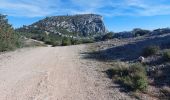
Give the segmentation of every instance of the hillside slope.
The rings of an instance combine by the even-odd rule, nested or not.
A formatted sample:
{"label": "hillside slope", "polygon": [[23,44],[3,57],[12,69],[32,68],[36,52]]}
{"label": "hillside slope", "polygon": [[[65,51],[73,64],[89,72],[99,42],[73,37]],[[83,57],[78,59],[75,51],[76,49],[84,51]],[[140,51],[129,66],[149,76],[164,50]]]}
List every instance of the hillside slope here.
{"label": "hillside slope", "polygon": [[[132,92],[134,88],[130,86],[132,86],[137,82],[133,82],[134,84],[128,84],[132,82],[128,80],[133,80],[133,77],[129,76],[134,74],[133,73],[122,75],[117,75],[117,73],[125,72],[125,73],[132,68],[144,68],[143,75],[145,77],[147,77],[147,79],[142,81],[140,84],[144,86],[146,81],[148,85],[145,89],[144,94],[143,94],[139,92],[137,95],[140,99],[144,100],[169,100],[170,96],[170,64],[169,60],[170,56],[170,33],[165,33],[167,34],[143,36],[132,38],[118,39],[114,39],[93,44],[91,48],[94,50],[91,52],[85,53],[87,54],[85,58],[88,59],[93,59],[101,61],[106,64],[105,65],[105,70],[109,77],[110,78],[114,80],[114,82],[119,81],[121,81],[118,79],[122,79],[123,81],[122,81],[117,84],[120,84],[124,90],[125,91]],[[125,77],[131,77],[131,79],[127,80],[126,81]],[[120,71],[125,68],[129,68],[125,71]],[[151,97],[151,99],[148,99],[148,97]],[[142,60],[140,59],[142,56]],[[135,89],[139,89],[141,88],[137,88]],[[129,88],[125,87],[128,86]],[[139,71],[142,72],[142,70]],[[124,84],[126,85],[121,85]]]}

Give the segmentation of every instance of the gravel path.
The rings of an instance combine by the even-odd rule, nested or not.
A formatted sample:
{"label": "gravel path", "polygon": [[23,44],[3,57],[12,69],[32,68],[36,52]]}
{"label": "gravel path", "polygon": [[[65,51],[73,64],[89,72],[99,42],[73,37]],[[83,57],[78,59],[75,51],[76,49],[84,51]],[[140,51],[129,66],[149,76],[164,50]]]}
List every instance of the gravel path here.
{"label": "gravel path", "polygon": [[111,82],[108,78],[105,78],[103,73],[99,74],[98,66],[101,64],[88,59],[82,59],[83,55],[80,53],[87,49],[85,45],[81,45],[79,46],[57,47],[56,48],[48,47],[29,48],[21,49],[16,51],[5,53],[0,55],[0,100],[127,100],[129,97],[124,94],[119,92],[117,88],[110,88]]}

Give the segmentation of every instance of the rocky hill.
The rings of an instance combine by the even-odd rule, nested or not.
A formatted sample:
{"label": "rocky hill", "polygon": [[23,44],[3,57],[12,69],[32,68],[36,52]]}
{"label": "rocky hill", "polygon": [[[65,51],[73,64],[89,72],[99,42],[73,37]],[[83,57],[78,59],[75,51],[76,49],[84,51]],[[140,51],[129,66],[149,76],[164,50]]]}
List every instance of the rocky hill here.
{"label": "rocky hill", "polygon": [[51,33],[61,35],[71,35],[76,37],[79,36],[85,37],[92,36],[101,35],[106,33],[107,31],[107,29],[106,29],[102,19],[102,16],[94,14],[82,14],[82,15],[64,16],[58,16],[46,17],[46,18],[39,21],[28,26],[25,26],[19,29],[21,31],[39,30],[43,32],[46,32],[47,34]]}

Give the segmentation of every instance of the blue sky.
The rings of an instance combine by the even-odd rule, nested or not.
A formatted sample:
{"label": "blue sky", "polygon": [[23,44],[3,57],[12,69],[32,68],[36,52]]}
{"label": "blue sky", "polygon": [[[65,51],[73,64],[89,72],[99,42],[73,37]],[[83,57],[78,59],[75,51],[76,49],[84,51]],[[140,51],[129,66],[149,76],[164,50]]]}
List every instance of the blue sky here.
{"label": "blue sky", "polygon": [[47,16],[67,15],[67,14],[71,15],[78,14],[84,14],[93,13],[103,15],[105,24],[110,31],[116,31],[114,32],[131,30],[134,28],[154,29],[159,28],[170,27],[170,0],[0,0],[0,13],[8,15],[9,22],[15,27],[19,27],[23,25],[28,25],[41,19],[42,19]]}

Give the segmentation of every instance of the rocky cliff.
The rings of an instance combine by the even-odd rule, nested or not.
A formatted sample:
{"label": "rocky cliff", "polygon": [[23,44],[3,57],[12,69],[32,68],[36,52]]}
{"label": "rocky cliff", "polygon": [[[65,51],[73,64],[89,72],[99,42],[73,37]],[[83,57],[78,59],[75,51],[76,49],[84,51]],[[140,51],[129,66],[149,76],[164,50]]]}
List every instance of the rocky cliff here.
{"label": "rocky cliff", "polygon": [[47,17],[44,19],[37,22],[33,24],[28,26],[24,26],[24,27],[20,29],[24,30],[39,30],[43,31],[47,33],[51,33],[61,35],[71,34],[77,36],[85,36],[85,37],[89,36],[93,36],[98,35],[105,34],[107,31],[103,22],[102,16],[94,14],[82,14],[82,15],[64,16],[59,16]]}

